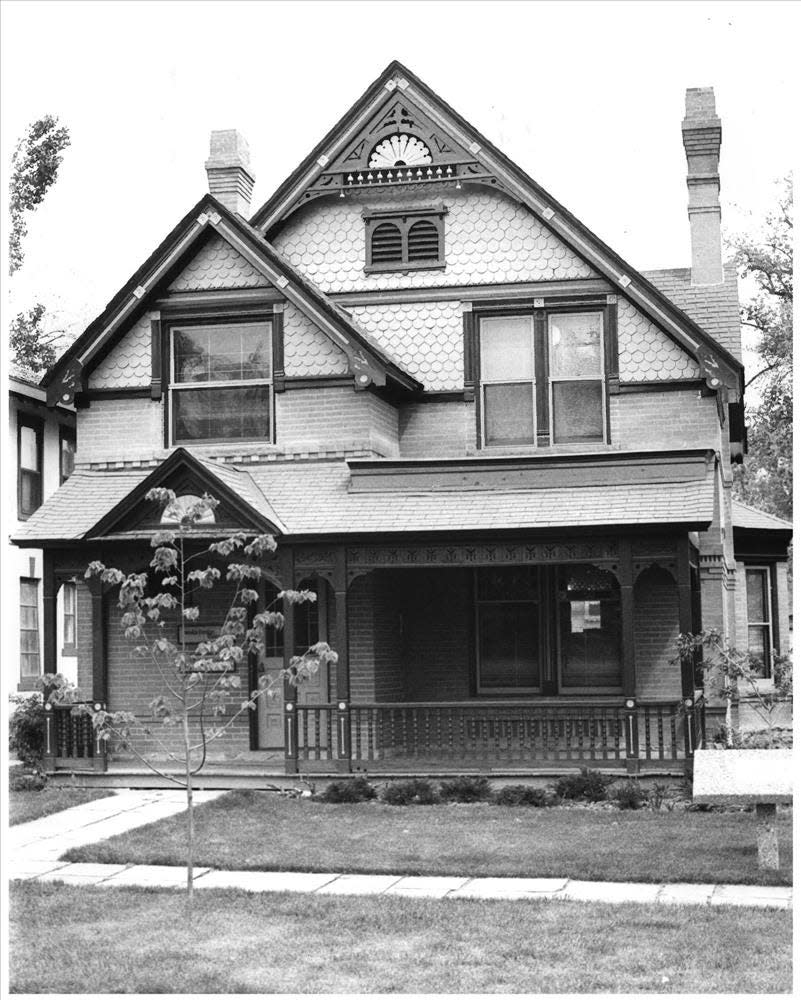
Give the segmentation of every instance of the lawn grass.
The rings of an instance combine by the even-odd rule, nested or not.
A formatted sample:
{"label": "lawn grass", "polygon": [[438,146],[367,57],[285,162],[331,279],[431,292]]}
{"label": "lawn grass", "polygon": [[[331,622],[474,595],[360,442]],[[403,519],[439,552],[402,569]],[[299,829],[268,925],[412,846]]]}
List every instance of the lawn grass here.
{"label": "lawn grass", "polygon": [[13,993],[347,993],[774,993],[791,991],[792,932],[790,912],[749,909],[598,904],[256,894],[221,890],[198,891],[193,929],[184,926],[184,895],[166,890],[95,888],[15,882],[10,889],[11,952],[10,983]]}
{"label": "lawn grass", "polygon": [[[778,873],[757,870],[755,815],[743,812],[633,812],[551,808],[511,808],[485,804],[394,807],[378,803],[330,805],[306,800],[288,800],[266,792],[235,791],[196,809],[196,864],[222,869],[392,873],[426,875],[514,876],[548,876],[615,881],[792,884],[792,821],[790,811],[780,813],[779,830],[781,869]],[[113,838],[68,851],[63,857],[70,861],[179,865],[184,862],[184,816],[179,815]]]}
{"label": "lawn grass", "polygon": [[47,786],[41,790],[9,791],[9,826],[27,822],[79,805],[114,794],[110,789],[84,789]]}

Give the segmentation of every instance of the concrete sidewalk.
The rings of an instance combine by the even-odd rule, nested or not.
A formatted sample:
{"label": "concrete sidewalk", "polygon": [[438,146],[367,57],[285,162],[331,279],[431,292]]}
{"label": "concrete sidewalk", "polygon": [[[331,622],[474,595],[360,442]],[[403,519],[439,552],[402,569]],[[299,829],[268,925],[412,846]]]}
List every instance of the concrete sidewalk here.
{"label": "concrete sidewalk", "polygon": [[[293,872],[223,871],[200,867],[195,869],[195,888],[233,888],[253,892],[299,892],[320,895],[380,895],[443,899],[569,900],[615,903],[658,903],[678,905],[718,905],[791,909],[792,887],[669,883],[663,884],[582,881],[565,878],[475,878],[463,876],[434,877]],[[57,860],[68,848],[95,842],[184,811],[185,793],[178,791],[125,791],[9,829],[9,862],[6,873],[9,878],[90,886],[133,886],[181,888],[185,885],[185,870],[181,867],[115,864],[69,863]],[[226,794],[219,791],[195,792],[198,805]]]}

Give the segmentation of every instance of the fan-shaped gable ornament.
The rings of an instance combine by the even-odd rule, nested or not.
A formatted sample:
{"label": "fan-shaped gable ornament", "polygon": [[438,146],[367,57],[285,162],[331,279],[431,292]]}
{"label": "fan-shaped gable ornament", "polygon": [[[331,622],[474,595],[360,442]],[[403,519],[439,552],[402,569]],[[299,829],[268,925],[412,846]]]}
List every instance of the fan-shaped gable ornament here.
{"label": "fan-shaped gable ornament", "polygon": [[368,165],[369,169],[424,165],[433,163],[430,150],[420,139],[415,136],[403,133],[386,137],[377,144],[370,156]]}

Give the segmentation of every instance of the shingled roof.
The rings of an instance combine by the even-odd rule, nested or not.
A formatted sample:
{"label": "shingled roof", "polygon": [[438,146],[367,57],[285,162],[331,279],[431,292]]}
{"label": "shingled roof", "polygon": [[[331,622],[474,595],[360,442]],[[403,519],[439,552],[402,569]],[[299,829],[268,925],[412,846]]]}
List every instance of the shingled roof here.
{"label": "shingled roof", "polygon": [[[694,469],[678,471],[674,481],[657,481],[646,475],[607,477],[604,485],[543,485],[533,489],[526,483],[515,484],[514,473],[506,481],[481,476],[465,488],[381,485],[354,490],[354,461],[271,462],[245,469],[198,460],[242,498],[260,517],[280,526],[288,536],[344,536],[460,530],[468,531],[525,530],[655,524],[708,526],[714,515],[714,475],[704,471],[703,454],[698,452]],[[15,539],[22,544],[42,541],[72,541],[94,537],[93,529],[154,471],[150,468],[119,471],[78,470],[20,529]],[[545,468],[539,474],[542,484],[554,480]]]}
{"label": "shingled roof", "polygon": [[691,285],[691,269],[685,268],[643,271],[643,275],[667,297],[735,357],[740,361],[742,357],[737,272],[735,265],[725,265],[724,270],[724,282],[717,285]]}

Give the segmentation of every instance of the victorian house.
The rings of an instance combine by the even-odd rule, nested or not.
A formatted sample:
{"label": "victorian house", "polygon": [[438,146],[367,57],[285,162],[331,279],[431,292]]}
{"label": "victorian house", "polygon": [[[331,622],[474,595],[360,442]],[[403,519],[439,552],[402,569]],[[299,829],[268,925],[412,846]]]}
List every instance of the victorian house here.
{"label": "victorian house", "polygon": [[[276,535],[275,585],[314,588],[319,600],[288,613],[284,635],[240,671],[247,689],[318,638],[337,649],[338,663],[245,716],[218,745],[213,764],[221,773],[531,771],[568,766],[681,770],[703,737],[705,698],[694,663],[676,661],[675,636],[713,626],[760,655],[769,685],[773,650],[787,650],[787,524],[732,501],[732,467],[746,447],[736,274],[722,263],[718,166],[722,130],[711,89],[688,89],[682,133],[688,166],[691,267],[638,273],[412,73],[394,61],[265,203],[254,211],[248,148],[238,132],[212,132],[208,188],[59,362],[46,383],[50,404],[77,408],[78,457],[74,475],[19,528],[17,544],[43,550],[44,670],[57,666],[56,595],[64,581],[77,582],[77,670],[86,698],[145,716],[161,681],[123,637],[114,595],[82,575],[92,559],[140,572],[150,562],[149,534],[160,521],[144,494],[153,486],[167,486],[184,498],[209,493],[221,501],[207,534],[241,531]],[[124,752],[100,753],[80,721],[57,711],[50,749],[52,767],[131,770]],[[214,627],[219,609],[200,599],[194,639]]]}

